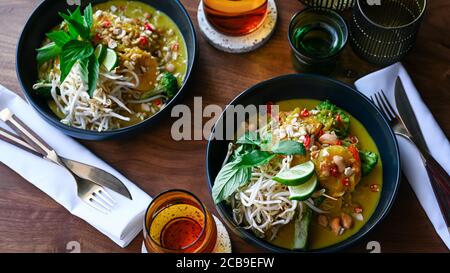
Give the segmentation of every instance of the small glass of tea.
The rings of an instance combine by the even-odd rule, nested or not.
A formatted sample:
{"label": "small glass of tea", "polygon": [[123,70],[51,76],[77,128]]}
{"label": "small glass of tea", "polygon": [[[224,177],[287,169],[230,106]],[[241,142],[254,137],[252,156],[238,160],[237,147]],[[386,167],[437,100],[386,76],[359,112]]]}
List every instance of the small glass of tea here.
{"label": "small glass of tea", "polygon": [[292,52],[292,60],[295,69],[302,72],[308,72],[322,74],[326,75],[331,73],[335,67],[336,63],[337,57],[346,45],[348,37],[348,29],[345,20],[336,12],[330,9],[318,8],[307,8],[294,15],[290,22],[288,36],[289,41]]}
{"label": "small glass of tea", "polygon": [[144,243],[148,252],[159,253],[207,253],[212,252],[215,246],[217,238],[217,230],[215,222],[211,214],[197,197],[187,191],[181,190],[170,190],[162,193],[153,199],[146,212],[144,223]]}
{"label": "small glass of tea", "polygon": [[263,23],[267,15],[268,5],[268,0],[203,0],[204,12],[209,23],[218,31],[226,35],[235,36],[240,36],[248,34],[259,28]]}

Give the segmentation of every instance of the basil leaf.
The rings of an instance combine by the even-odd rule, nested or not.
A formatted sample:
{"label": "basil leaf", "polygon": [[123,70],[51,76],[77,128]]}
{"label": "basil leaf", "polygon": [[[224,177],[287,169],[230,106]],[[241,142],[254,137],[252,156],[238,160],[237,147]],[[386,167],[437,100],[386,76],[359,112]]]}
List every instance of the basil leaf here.
{"label": "basil leaf", "polygon": [[289,140],[285,140],[287,141],[281,141],[272,147],[272,152],[277,154],[290,155],[305,155],[306,153],[305,147],[304,147],[303,143],[302,143],[295,141]]}
{"label": "basil leaf", "polygon": [[250,168],[239,168],[235,165],[239,164],[240,160],[236,160],[228,163],[222,167],[215,180],[212,190],[212,194],[215,205],[225,200],[229,197],[242,185],[246,183],[250,178],[251,172]]}
{"label": "basil leaf", "polygon": [[54,42],[57,46],[61,47],[66,43],[71,40],[71,38],[66,32],[62,31],[53,31],[51,32],[46,34],[47,37]]}
{"label": "basil leaf", "polygon": [[80,60],[79,65],[80,65],[81,77],[84,83],[88,84],[88,89],[87,91],[91,98],[92,97],[97,85],[97,83],[99,72],[99,64],[98,60],[95,55],[96,54],[92,54],[90,57]]}
{"label": "basil leaf", "polygon": [[60,55],[60,65],[61,75],[60,82],[63,82],[64,80],[70,72],[74,64],[78,61],[88,57],[93,54],[94,50],[90,43],[77,40],[71,40],[62,47],[62,51]]}
{"label": "basil leaf", "polygon": [[89,57],[88,74],[88,93],[92,99],[95,90],[96,90],[97,83],[99,75],[99,67],[100,65],[98,60],[94,53]]}
{"label": "basil leaf", "polygon": [[85,26],[90,29],[92,28],[93,20],[93,15],[92,6],[90,2],[89,5],[85,8],[83,16],[84,18]]}
{"label": "basil leaf", "polygon": [[84,23],[80,23],[72,19],[68,18],[64,18],[65,21],[68,25],[70,30],[68,31],[73,34],[71,35],[72,37],[76,34],[75,33],[77,34],[84,39],[87,40],[90,38],[90,29],[85,26]]}
{"label": "basil leaf", "polygon": [[81,78],[84,83],[88,84],[89,80],[89,58],[84,58],[79,61],[80,70]]}
{"label": "basil leaf", "polygon": [[56,57],[60,54],[61,50],[62,49],[53,42],[50,43],[38,49],[37,50],[37,59],[38,63],[42,63]]}
{"label": "basil leaf", "polygon": [[235,166],[240,167],[252,167],[262,165],[266,163],[276,156],[275,154],[272,154],[268,152],[258,150],[254,150],[249,153],[243,155],[240,162]]}
{"label": "basil leaf", "polygon": [[[77,7],[77,9],[72,13],[68,12],[69,15],[60,12],[59,14],[64,20],[67,25],[69,30],[70,35],[74,40],[78,35],[80,36],[84,39],[89,39],[90,35],[90,28],[91,28],[86,21],[85,17],[82,16],[79,7]],[[91,12],[89,20],[92,18],[92,9]],[[92,25],[92,20],[90,22]]]}
{"label": "basil leaf", "polygon": [[238,139],[236,143],[239,144],[248,144],[255,145],[259,146],[261,143],[260,144],[260,139],[258,133],[254,131],[250,132],[246,132]]}
{"label": "basil leaf", "polygon": [[260,148],[263,151],[271,151],[272,143],[272,137],[273,139],[272,133],[267,133],[262,139],[261,141]]}
{"label": "basil leaf", "polygon": [[80,24],[84,25],[84,19],[81,13],[79,6],[78,6],[76,10],[72,13],[68,9],[67,12],[69,14],[65,14],[61,12],[58,13],[65,21],[66,24],[71,38],[74,39],[76,39],[79,35],[79,33],[75,27],[67,21],[75,21],[79,23]]}

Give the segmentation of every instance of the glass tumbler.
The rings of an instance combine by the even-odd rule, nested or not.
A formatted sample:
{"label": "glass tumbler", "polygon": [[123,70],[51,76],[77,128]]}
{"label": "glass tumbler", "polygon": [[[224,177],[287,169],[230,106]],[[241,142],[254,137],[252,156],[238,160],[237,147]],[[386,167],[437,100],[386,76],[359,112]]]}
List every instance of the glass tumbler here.
{"label": "glass tumbler", "polygon": [[208,253],[212,252],[215,246],[217,238],[217,230],[215,222],[211,214],[197,197],[190,193],[184,190],[170,190],[162,193],[153,199],[147,210],[144,221],[144,243],[148,252],[157,253]]}
{"label": "glass tumbler", "polygon": [[259,28],[263,23],[267,15],[268,7],[268,0],[203,0],[204,11],[207,19],[216,30],[224,34],[232,36],[240,36],[248,34]]}
{"label": "glass tumbler", "polygon": [[294,68],[300,72],[314,73],[326,75],[331,73],[334,70],[338,56],[345,46],[347,42],[348,34],[348,29],[345,20],[336,12],[330,9],[320,8],[307,8],[294,15],[289,25],[288,38],[291,49],[291,56]]}
{"label": "glass tumbler", "polygon": [[415,43],[416,38],[426,7],[426,0],[385,0],[379,1],[357,0],[353,12],[350,28],[351,45],[356,53],[364,59],[374,64],[381,65],[389,65],[400,60],[411,50]]}

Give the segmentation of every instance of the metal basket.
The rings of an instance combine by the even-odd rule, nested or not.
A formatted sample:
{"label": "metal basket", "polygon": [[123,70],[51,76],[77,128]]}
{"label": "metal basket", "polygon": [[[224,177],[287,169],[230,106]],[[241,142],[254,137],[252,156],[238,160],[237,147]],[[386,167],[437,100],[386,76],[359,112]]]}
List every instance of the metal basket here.
{"label": "metal basket", "polygon": [[356,1],[354,0],[300,0],[302,3],[310,7],[319,7],[328,8],[336,10],[342,10],[353,7]]}

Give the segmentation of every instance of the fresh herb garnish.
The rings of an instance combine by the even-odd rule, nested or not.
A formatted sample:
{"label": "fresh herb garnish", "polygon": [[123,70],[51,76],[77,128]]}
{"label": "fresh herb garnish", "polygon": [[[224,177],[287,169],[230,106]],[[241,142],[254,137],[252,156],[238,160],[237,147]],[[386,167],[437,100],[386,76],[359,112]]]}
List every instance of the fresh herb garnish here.
{"label": "fresh herb garnish", "polygon": [[[234,152],[230,162],[224,165],[218,174],[215,180],[212,191],[213,199],[216,204],[228,199],[238,188],[246,184],[250,178],[251,172],[251,168],[254,167],[266,164],[278,154],[287,155],[293,155],[297,154],[301,155],[305,155],[306,151],[303,144],[295,141],[288,140],[279,142],[271,146],[266,143],[269,138],[265,137],[262,140],[257,132],[247,132],[237,140],[236,144],[241,144]],[[262,149],[268,147],[269,149],[266,151]]]}
{"label": "fresh herb garnish", "polygon": [[81,77],[88,86],[88,94],[92,97],[96,87],[99,73],[99,63],[97,58],[94,53],[94,48],[91,39],[91,30],[93,22],[93,13],[91,3],[84,10],[82,15],[79,7],[73,12],[67,11],[68,14],[58,13],[63,18],[66,29],[49,32],[46,35],[52,42],[38,49],[37,60],[39,64],[54,58],[59,57],[60,61],[60,82],[63,82],[76,63],[80,64]]}
{"label": "fresh herb garnish", "polygon": [[275,155],[268,152],[258,150],[254,150],[250,152],[245,154],[241,157],[241,161],[236,165],[239,167],[250,167],[262,165],[270,161]]}
{"label": "fresh herb garnish", "polygon": [[251,175],[251,169],[246,167],[237,167],[241,160],[239,159],[230,162],[223,166],[221,170],[217,176],[212,190],[212,195],[215,203],[217,204],[226,199],[241,186],[248,181]]}
{"label": "fresh herb garnish", "polygon": [[303,155],[307,154],[305,149],[304,144],[299,142],[290,140],[285,140],[287,141],[281,141],[276,144],[272,147],[272,152],[278,154],[289,155],[293,155],[300,154],[298,155]]}

